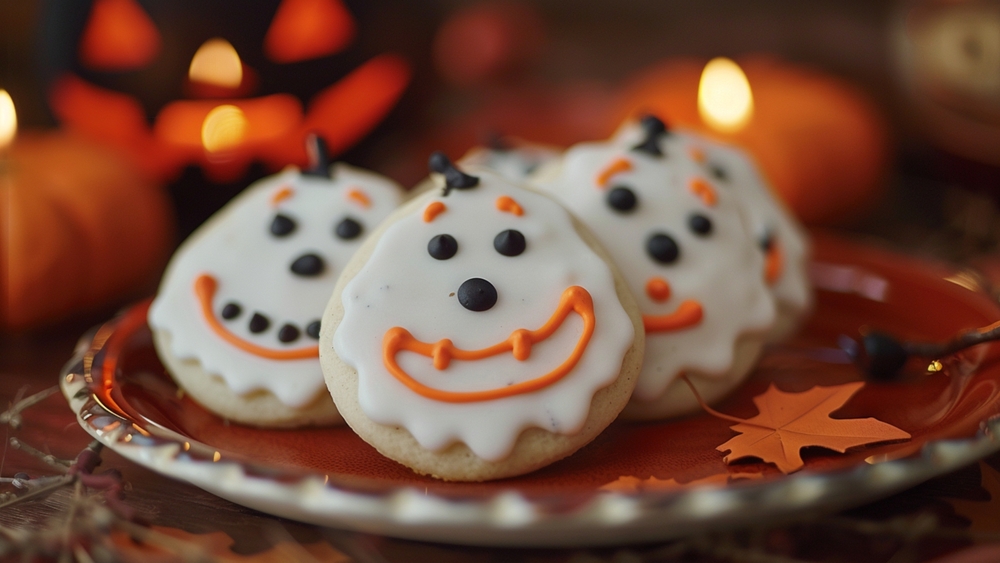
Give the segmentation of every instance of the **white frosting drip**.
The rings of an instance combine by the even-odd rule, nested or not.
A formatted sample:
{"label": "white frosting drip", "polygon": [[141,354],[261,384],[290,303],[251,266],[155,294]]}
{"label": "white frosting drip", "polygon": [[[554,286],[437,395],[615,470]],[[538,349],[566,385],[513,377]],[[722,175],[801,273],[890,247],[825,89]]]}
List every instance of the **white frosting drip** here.
{"label": "white frosting drip", "polygon": [[[421,212],[402,218],[386,230],[366,264],[342,292],[345,315],[332,340],[337,355],[358,372],[360,407],[375,423],[403,426],[423,447],[436,452],[457,441],[464,442],[480,458],[499,461],[509,454],[520,432],[534,426],[556,433],[572,434],[583,428],[594,392],[614,382],[634,338],[633,324],[618,300],[610,267],[577,235],[568,213],[551,199],[507,182],[492,172],[470,168],[469,172],[481,176],[480,186],[442,196],[440,187],[424,196],[424,202],[440,201],[448,207],[430,223],[423,220]],[[401,326],[426,343],[448,338],[459,348],[472,351],[505,341],[517,329],[537,330],[553,315],[565,289],[582,285],[593,297],[596,323],[592,338],[577,366],[563,379],[538,391],[499,399],[466,403],[440,402],[415,393],[389,373],[382,358],[383,335],[391,328]],[[584,325],[573,313],[549,339],[534,346],[528,359],[520,362],[508,353],[477,361],[454,361],[444,370],[433,369],[429,358],[405,351],[398,354],[399,363],[413,378],[437,389],[449,391],[489,390],[540,377],[562,362],[571,354]],[[464,309],[455,295],[460,285],[470,278],[483,278],[494,284],[499,298],[493,307],[480,313]],[[518,229],[527,239],[526,251],[512,258],[495,251],[493,237],[507,229]],[[451,234],[458,243],[458,252],[450,259],[440,261],[428,255],[427,242],[438,234]],[[525,211],[520,217],[497,210],[494,202],[502,195],[514,198]]]}
{"label": "white frosting drip", "polygon": [[[693,140],[689,136],[671,135],[661,139],[664,158],[629,149],[640,141],[632,138],[627,146],[617,139],[610,142],[580,144],[569,149],[557,167],[543,171],[538,182],[587,224],[614,258],[630,286],[644,315],[662,315],[675,312],[683,301],[696,300],[703,308],[703,319],[694,326],[670,332],[648,332],[643,367],[633,398],[649,402],[659,397],[682,371],[690,370],[737,385],[745,374],[731,371],[736,341],[742,334],[767,332],[775,321],[776,307],[764,280],[764,257],[753,237],[748,236],[739,198],[731,187],[721,185],[686,153]],[[672,237],[679,247],[679,257],[670,264],[658,263],[647,252],[647,240],[658,232]],[[616,211],[605,202],[608,192],[616,186],[626,186],[636,194],[638,205],[629,212]],[[719,198],[714,206],[707,205],[688,188],[696,177],[709,182]],[[646,292],[647,281],[655,277],[664,278],[672,289],[666,301],[655,301]],[[599,173],[621,157],[631,163],[631,169],[614,174],[605,187],[598,186]],[[688,226],[689,216],[698,213],[710,219],[713,228],[708,235],[695,234]]]}
{"label": "white frosting drip", "polygon": [[[171,334],[171,351],[177,358],[197,360],[207,372],[220,376],[232,391],[241,395],[260,390],[270,391],[283,403],[294,408],[308,406],[325,387],[318,357],[292,360],[273,360],[250,354],[224,341],[206,324],[193,288],[196,277],[208,273],[219,282],[212,309],[228,331],[253,344],[276,350],[291,350],[315,346],[319,343],[304,332],[308,324],[320,319],[339,273],[364,238],[402,200],[402,188],[384,177],[339,163],[333,166],[333,179],[304,175],[292,168],[253,184],[204,224],[181,247],[171,261],[149,313],[150,326]],[[304,253],[314,253],[322,258],[326,267],[320,275],[306,277],[293,274],[289,266]],[[335,235],[335,226],[347,216],[362,224],[361,236],[344,241]],[[269,227],[278,212],[295,220],[296,229],[287,236],[275,237]],[[256,335],[249,330],[249,321],[256,311],[270,319],[270,328]],[[288,322],[302,333],[294,342],[282,343],[277,336],[279,329]],[[223,320],[219,312],[230,301],[239,304],[243,312],[232,320]],[[351,190],[358,190],[370,200],[368,208],[346,195]],[[274,205],[273,196],[285,187],[293,189],[292,195]]]}

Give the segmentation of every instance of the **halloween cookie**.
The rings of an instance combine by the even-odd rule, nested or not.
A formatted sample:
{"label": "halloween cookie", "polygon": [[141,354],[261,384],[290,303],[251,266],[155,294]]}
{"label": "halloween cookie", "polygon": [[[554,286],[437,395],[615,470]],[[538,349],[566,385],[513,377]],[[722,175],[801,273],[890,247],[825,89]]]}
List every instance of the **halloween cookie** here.
{"label": "halloween cookie", "polygon": [[[722,190],[732,190],[738,195],[749,232],[765,254],[765,279],[770,290],[776,299],[778,318],[769,335],[769,340],[778,341],[792,334],[812,307],[813,297],[807,273],[809,254],[809,242],[804,230],[789,210],[770,187],[762,172],[748,153],[734,146],[723,144],[693,133],[676,131],[669,134],[678,153],[669,156],[689,159],[700,165],[707,177]],[[643,141],[645,133],[639,122],[629,122],[615,134],[615,142],[621,146],[631,147]]]}
{"label": "halloween cookie", "polygon": [[320,346],[324,374],[335,402],[350,427],[383,454],[421,473],[451,480],[487,480],[529,472],[573,453],[596,437],[624,408],[640,368],[643,344],[641,318],[626,285],[590,234],[551,198],[517,185],[486,169],[457,170],[440,152],[431,159],[436,187],[396,211],[353,258],[339,281],[323,318]]}
{"label": "halloween cookie", "polygon": [[544,165],[555,160],[561,155],[561,151],[553,147],[515,139],[497,138],[487,147],[476,147],[472,149],[458,161],[459,166],[469,168],[487,168],[496,172],[505,178],[522,184],[533,174]]}
{"label": "halloween cookie", "polygon": [[766,260],[757,240],[749,236],[740,199],[732,188],[722,184],[691,151],[696,147],[690,138],[669,133],[659,119],[644,120],[644,135],[630,146],[617,141],[581,144],[569,149],[558,164],[540,173],[536,184],[554,195],[590,227],[615,260],[638,300],[646,332],[646,350],[643,368],[631,402],[623,415],[635,418],[659,418],[685,414],[699,408],[693,392],[677,377],[684,372],[708,401],[716,400],[737,386],[753,366],[776,319],[775,301],[766,283]]}
{"label": "halloween cookie", "polygon": [[341,420],[325,388],[318,356],[320,317],[338,276],[367,233],[392,211],[402,198],[402,190],[386,178],[339,163],[330,167],[321,162],[312,172],[291,168],[255,183],[200,227],[178,250],[169,265],[149,315],[157,351],[174,379],[194,400],[223,417],[244,424],[275,427],[333,423]]}

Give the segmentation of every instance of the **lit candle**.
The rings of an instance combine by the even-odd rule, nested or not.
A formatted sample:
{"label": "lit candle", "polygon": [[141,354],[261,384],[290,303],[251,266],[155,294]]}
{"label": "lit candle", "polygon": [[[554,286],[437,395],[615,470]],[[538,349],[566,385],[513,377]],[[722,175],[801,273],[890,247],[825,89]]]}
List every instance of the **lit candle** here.
{"label": "lit candle", "polygon": [[120,154],[64,132],[18,131],[15,105],[6,91],[0,90],[0,269],[5,274],[0,282],[0,330],[21,329],[51,322],[75,312],[134,297],[134,293],[157,276],[173,242],[172,208],[165,194]]}
{"label": "lit candle", "polygon": [[857,215],[872,206],[880,195],[888,162],[888,144],[886,126],[868,98],[847,83],[818,72],[762,58],[744,60],[740,66],[727,59],[717,59],[708,63],[675,59],[647,70],[626,86],[619,113],[612,118],[618,121],[646,112],[656,113],[675,127],[697,131],[715,139],[743,146],[754,156],[779,194],[804,222],[814,224],[830,224]]}

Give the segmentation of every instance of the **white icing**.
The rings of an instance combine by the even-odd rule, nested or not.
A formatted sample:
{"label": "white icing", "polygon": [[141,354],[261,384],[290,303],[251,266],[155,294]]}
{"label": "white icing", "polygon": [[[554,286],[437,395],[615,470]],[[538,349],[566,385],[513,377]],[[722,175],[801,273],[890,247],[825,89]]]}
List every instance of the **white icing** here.
{"label": "white icing", "polygon": [[[682,131],[673,131],[666,150],[678,147],[670,154],[671,158],[690,158],[689,148],[701,150],[705,156],[703,167],[707,175],[721,188],[730,188],[738,193],[750,234],[756,241],[762,241],[769,233],[780,247],[784,262],[780,277],[768,286],[781,307],[778,313],[791,317],[775,329],[782,332],[771,336],[775,339],[786,336],[783,332],[793,327],[811,309],[813,297],[807,271],[809,255],[808,239],[802,227],[769,185],[753,158],[746,151],[731,145],[727,145],[693,133]],[[621,146],[632,147],[644,137],[639,125],[629,122],[615,134],[615,142]],[[715,166],[725,173],[725,179],[715,179],[710,173]]]}
{"label": "white icing", "polygon": [[[594,392],[613,383],[634,340],[634,327],[618,299],[610,267],[577,235],[567,211],[547,197],[517,186],[484,169],[468,169],[481,177],[480,186],[443,195],[439,187],[426,195],[418,213],[404,217],[387,229],[365,265],[343,291],[344,316],[331,343],[339,357],[358,372],[360,407],[375,423],[404,426],[424,448],[437,452],[458,440],[465,443],[479,457],[491,461],[506,457],[522,430],[535,426],[555,433],[574,434],[585,424]],[[504,341],[517,329],[537,330],[553,315],[565,289],[575,285],[585,288],[593,298],[596,322],[591,341],[574,369],[559,381],[541,390],[499,399],[466,403],[440,402],[415,393],[389,373],[382,358],[383,335],[392,327],[403,327],[424,343],[449,338],[459,349],[476,350]],[[420,382],[444,391],[492,390],[543,375],[570,356],[584,325],[573,313],[548,340],[535,345],[528,359],[519,362],[509,353],[477,361],[454,361],[444,370],[433,369],[429,358],[405,351],[398,354],[400,366]],[[466,311],[455,296],[460,284],[471,278],[485,278],[497,288],[498,300],[488,311]],[[524,253],[514,257],[503,256],[494,249],[494,236],[507,229],[518,229],[528,241]],[[438,234],[451,234],[458,242],[458,252],[446,261],[429,256],[427,242]],[[495,202],[502,195],[514,198],[525,211],[521,217],[497,210]],[[421,214],[431,200],[448,207],[431,222],[425,222]]]}
{"label": "white icing", "polygon": [[[207,372],[220,376],[232,391],[241,395],[260,390],[270,391],[283,403],[294,408],[307,406],[325,387],[318,357],[292,360],[274,360],[250,354],[224,341],[206,324],[193,288],[195,279],[203,273],[212,275],[219,284],[212,306],[218,319],[230,332],[247,341],[273,350],[295,350],[319,345],[304,331],[309,323],[319,320],[341,269],[371,230],[398,205],[402,198],[402,188],[384,177],[339,163],[334,165],[332,179],[301,174],[294,167],[255,183],[202,225],[182,246],[171,261],[149,313],[150,326],[171,334],[171,352],[180,359],[196,359]],[[304,253],[316,253],[326,262],[322,274],[308,277],[293,274],[289,266]],[[361,235],[345,241],[335,235],[335,226],[347,216],[362,224]],[[278,212],[295,220],[297,229],[285,237],[275,237],[269,227]],[[272,321],[268,330],[256,335],[249,330],[249,320],[258,311]],[[286,322],[295,326],[302,333],[294,342],[281,343],[277,333]],[[219,312],[229,302],[239,303],[243,313],[231,320],[223,320]],[[349,190],[357,190],[369,198],[368,208],[347,196]],[[272,200],[283,187],[290,187],[294,193],[276,204]]]}
{"label": "white icing", "polygon": [[500,149],[481,147],[476,147],[470,150],[458,163],[463,169],[469,167],[488,168],[496,172],[505,178],[522,184],[537,170],[543,166],[557,159],[561,155],[561,151],[549,146],[520,141],[515,141],[510,148]]}
{"label": "white icing", "polygon": [[[558,167],[543,172],[539,186],[557,197],[590,227],[613,257],[631,287],[643,315],[662,315],[675,312],[683,301],[696,300],[702,307],[703,319],[693,326],[670,332],[647,332],[644,365],[632,399],[651,402],[659,397],[682,371],[693,371],[735,387],[746,374],[747,369],[733,369],[735,343],[742,334],[767,332],[775,322],[775,303],[764,282],[764,257],[753,237],[748,236],[739,199],[732,188],[721,185],[687,155],[690,137],[671,134],[660,141],[665,157],[657,157],[629,148],[638,143],[638,138],[626,146],[619,141],[580,144],[568,150]],[[658,232],[672,237],[680,249],[678,260],[666,265],[656,261],[647,253],[647,240]],[[629,212],[616,211],[605,202],[608,192],[616,186],[627,186],[637,195],[638,204]],[[709,206],[688,188],[696,177],[710,183],[718,197],[716,205]],[[646,293],[647,281],[657,276],[667,281],[671,289],[669,299],[657,302]],[[632,169],[613,174],[605,187],[599,186],[598,177],[612,162],[622,158],[631,163]],[[709,218],[713,228],[707,236],[694,233],[688,226],[689,217],[696,213]]]}

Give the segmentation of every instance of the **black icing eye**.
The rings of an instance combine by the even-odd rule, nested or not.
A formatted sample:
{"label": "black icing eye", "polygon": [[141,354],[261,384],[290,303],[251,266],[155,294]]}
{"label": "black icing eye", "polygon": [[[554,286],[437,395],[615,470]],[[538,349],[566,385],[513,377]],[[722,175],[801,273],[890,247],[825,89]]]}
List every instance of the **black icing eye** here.
{"label": "black icing eye", "polygon": [[494,239],[494,246],[497,252],[503,255],[511,257],[517,256],[524,252],[526,245],[526,241],[524,235],[516,230],[511,229],[500,232]]}
{"label": "black icing eye", "polygon": [[314,320],[307,325],[305,331],[308,336],[314,339],[318,339],[320,335],[321,324],[319,320]]}
{"label": "black icing eye", "polygon": [[291,264],[290,269],[294,274],[305,277],[317,276],[323,272],[325,268],[325,263],[321,257],[312,253],[307,253],[299,257]]}
{"label": "black icing eye", "polygon": [[277,237],[284,237],[290,235],[296,229],[297,225],[293,219],[283,214],[277,214],[273,219],[270,228],[271,234]]}
{"label": "black icing eye", "polygon": [[342,239],[347,240],[353,239],[357,237],[361,234],[363,229],[361,224],[357,221],[348,217],[338,223],[335,229],[336,236]]}
{"label": "black icing eye", "polygon": [[230,320],[236,318],[242,313],[242,309],[240,305],[234,302],[226,303],[221,312],[221,317],[226,320]]}
{"label": "black icing eye", "polygon": [[260,333],[266,331],[270,325],[270,320],[264,315],[255,312],[249,323],[249,330],[253,333]]}
{"label": "black icing eye", "polygon": [[713,226],[711,220],[707,217],[697,213],[689,216],[688,221],[688,225],[691,231],[700,236],[706,236],[711,233]]}
{"label": "black icing eye", "polygon": [[674,239],[668,235],[663,233],[656,233],[647,240],[646,247],[647,252],[652,259],[662,264],[669,264],[674,262],[678,259],[680,252],[679,247]]}
{"label": "black icing eye", "polygon": [[449,259],[455,255],[458,249],[457,241],[450,235],[446,234],[442,234],[433,237],[428,243],[427,248],[429,255],[438,260],[445,260]]}
{"label": "black icing eye", "polygon": [[279,329],[278,338],[282,343],[289,343],[294,341],[299,338],[300,332],[298,328],[290,324],[285,324]]}
{"label": "black icing eye", "polygon": [[759,238],[758,243],[760,247],[765,253],[770,252],[774,244],[774,238],[771,232],[767,231]]}
{"label": "black icing eye", "polygon": [[716,164],[710,164],[709,167],[709,171],[712,176],[718,180],[723,181],[728,181],[728,174],[726,169]]}
{"label": "black icing eye", "polygon": [[616,211],[623,213],[632,211],[637,206],[637,197],[633,190],[624,186],[616,186],[607,193],[606,200],[607,204]]}

